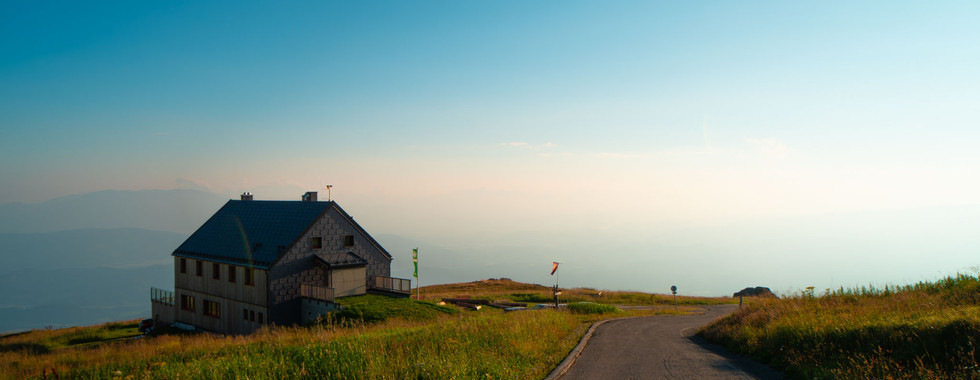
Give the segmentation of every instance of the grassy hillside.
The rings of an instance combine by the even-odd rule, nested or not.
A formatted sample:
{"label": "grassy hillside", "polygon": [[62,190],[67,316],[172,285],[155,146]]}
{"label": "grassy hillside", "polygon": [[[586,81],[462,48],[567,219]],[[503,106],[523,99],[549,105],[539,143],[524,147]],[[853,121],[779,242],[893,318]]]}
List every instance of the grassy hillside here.
{"label": "grassy hillside", "polygon": [[[422,300],[438,301],[444,298],[471,298],[493,300],[506,300],[514,302],[539,303],[553,303],[552,288],[548,286],[516,282],[505,278],[460,283],[426,286],[421,288]],[[561,288],[560,302],[592,302],[604,304],[627,305],[672,305],[674,301],[672,295],[657,294],[629,291],[611,291],[588,288]],[[738,303],[737,299],[726,297],[697,297],[677,296],[677,303],[683,305],[703,305],[733,303]]]}
{"label": "grassy hillside", "polygon": [[[428,302],[368,295],[340,299],[347,308],[310,326],[270,327],[248,336],[222,336],[205,333],[163,333],[133,340],[135,322],[66,329],[40,330],[0,338],[0,378],[38,378],[55,374],[62,377],[89,378],[307,378],[365,379],[380,378],[542,378],[555,367],[576,344],[591,323],[602,318],[631,315],[672,314],[673,308],[622,311],[607,305],[575,305],[570,312],[547,310],[508,313],[492,308],[475,311],[465,311]],[[474,294],[519,294],[538,290],[535,285],[513,283],[513,289],[492,280],[485,289],[465,284],[446,285],[447,290],[465,289]]]}
{"label": "grassy hillside", "polygon": [[826,290],[822,295],[815,294],[812,288],[795,297],[769,300],[760,300],[704,329],[701,333],[704,338],[724,345],[734,352],[741,352],[768,363],[794,377],[810,379],[859,378],[902,379],[938,378],[980,379],[980,308],[980,282],[976,276],[960,275],[937,281],[899,287]]}

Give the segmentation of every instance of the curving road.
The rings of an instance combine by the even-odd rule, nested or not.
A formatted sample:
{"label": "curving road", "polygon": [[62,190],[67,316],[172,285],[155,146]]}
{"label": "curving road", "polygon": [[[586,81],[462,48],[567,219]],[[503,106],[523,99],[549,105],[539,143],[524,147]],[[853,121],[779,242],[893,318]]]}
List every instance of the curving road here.
{"label": "curving road", "polygon": [[680,316],[658,316],[608,321],[597,327],[584,349],[562,376],[560,380],[591,379],[782,379],[780,374],[758,363],[745,358],[738,358],[717,346],[711,345],[694,336],[699,328],[722,316],[729,314],[736,309],[737,305],[705,306],[705,313],[700,315]]}

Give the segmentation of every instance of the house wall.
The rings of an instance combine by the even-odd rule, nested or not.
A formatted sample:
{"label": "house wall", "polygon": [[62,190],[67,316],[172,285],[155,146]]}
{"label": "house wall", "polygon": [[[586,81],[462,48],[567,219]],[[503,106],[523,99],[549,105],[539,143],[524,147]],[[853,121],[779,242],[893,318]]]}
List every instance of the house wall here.
{"label": "house wall", "polygon": [[365,280],[366,272],[366,267],[352,267],[354,268],[335,269],[331,271],[331,283],[330,287],[334,288],[335,297],[342,297],[366,294],[367,288]]}
{"label": "house wall", "polygon": [[[177,321],[189,324],[207,331],[226,334],[248,334],[253,332],[268,323],[269,309],[250,304],[218,297],[199,292],[182,289],[177,292],[178,303],[176,307]],[[205,314],[204,301],[216,302],[219,306],[220,314],[216,317]],[[182,295],[194,296],[195,311],[184,310],[180,300]],[[254,314],[254,319],[248,318]]]}
{"label": "house wall", "polygon": [[159,302],[151,301],[151,315],[154,319],[157,326],[166,325],[173,323],[176,309],[174,305],[169,305]]}
{"label": "house wall", "polygon": [[[176,321],[193,325],[206,330],[219,333],[246,334],[269,322],[268,301],[268,272],[264,270],[254,269],[254,285],[245,285],[245,267],[219,263],[219,279],[213,279],[213,262],[186,258],[186,273],[180,273],[180,257],[175,257],[174,273],[175,279],[175,297],[174,316]],[[217,302],[221,314],[217,317],[205,315],[204,301]],[[194,297],[194,311],[186,310],[183,304],[183,295]],[[247,310],[255,313],[255,320],[243,317],[243,310]],[[203,271],[201,277],[196,274],[196,261],[201,261]],[[230,282],[228,272],[230,266],[235,272],[235,282]],[[258,323],[258,313],[262,313],[262,323]]]}
{"label": "house wall", "polygon": [[[321,218],[312,224],[280,258],[270,269],[270,310],[274,322],[278,324],[301,323],[300,284],[304,283],[329,287],[326,270],[323,266],[315,264],[313,256],[317,253],[338,253],[352,252],[367,261],[361,286],[367,287],[373,280],[374,276],[390,276],[390,259],[380,250],[370,243],[370,238],[364,235],[332,206]],[[322,247],[318,249],[313,248],[311,243],[312,237],[321,237]],[[350,247],[346,246],[343,238],[347,235],[354,235],[354,245]],[[345,286],[357,287],[349,283],[354,280],[349,278],[344,280]]]}
{"label": "house wall", "polygon": [[[245,267],[219,263],[219,277],[216,281],[213,277],[213,262],[186,258],[186,273],[180,273],[180,257],[174,257],[175,261],[174,268],[175,288],[181,288],[200,292],[218,297],[230,299],[252,304],[259,306],[266,307],[268,302],[267,271],[254,268],[254,285],[245,285]],[[196,276],[196,261],[201,261],[203,265],[203,272],[201,276]],[[234,268],[235,274],[235,282],[229,282],[228,267]]]}
{"label": "house wall", "polygon": [[309,322],[315,321],[321,316],[329,312],[339,310],[339,305],[333,302],[324,301],[305,298],[301,300],[301,323],[305,324]]}

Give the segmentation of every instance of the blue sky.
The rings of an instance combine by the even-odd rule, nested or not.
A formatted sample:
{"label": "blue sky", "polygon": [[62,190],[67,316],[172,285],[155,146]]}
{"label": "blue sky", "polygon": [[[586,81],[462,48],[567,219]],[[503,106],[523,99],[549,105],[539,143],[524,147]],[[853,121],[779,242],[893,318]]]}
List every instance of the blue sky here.
{"label": "blue sky", "polygon": [[[333,184],[335,197],[382,232],[444,241],[457,246],[509,234],[547,231],[550,240],[585,231],[620,231],[615,239],[630,239],[652,230],[694,228],[710,243],[721,225],[846,213],[980,204],[980,148],[980,73],[978,4],[974,2],[596,2],[574,1],[292,2],[288,4],[224,2],[26,2],[0,4],[0,202],[37,202],[60,196],[104,189],[201,188],[231,196],[246,190],[266,199],[294,199],[299,192]],[[977,264],[951,258],[940,265],[946,272]],[[529,237],[528,250],[552,244]],[[903,280],[881,272],[880,280]],[[649,254],[629,251],[625,259]]]}

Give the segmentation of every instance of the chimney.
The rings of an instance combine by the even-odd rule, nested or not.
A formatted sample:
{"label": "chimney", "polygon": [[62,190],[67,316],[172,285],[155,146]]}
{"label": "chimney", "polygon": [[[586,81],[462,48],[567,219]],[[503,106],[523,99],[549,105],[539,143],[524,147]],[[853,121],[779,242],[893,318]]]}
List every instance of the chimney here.
{"label": "chimney", "polygon": [[248,192],[246,192],[241,195],[241,200],[244,201],[252,201],[253,199],[253,195]]}
{"label": "chimney", "polygon": [[307,202],[317,202],[317,192],[306,192],[302,197],[302,201]]}

